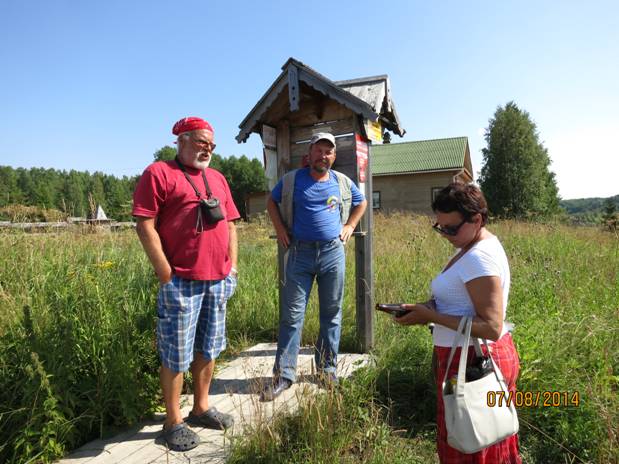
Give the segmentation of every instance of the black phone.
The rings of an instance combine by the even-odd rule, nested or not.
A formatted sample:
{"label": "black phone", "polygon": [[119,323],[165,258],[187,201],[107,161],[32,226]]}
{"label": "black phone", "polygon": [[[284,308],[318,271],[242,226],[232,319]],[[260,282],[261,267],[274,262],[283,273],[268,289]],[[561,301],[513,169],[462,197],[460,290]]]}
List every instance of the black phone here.
{"label": "black phone", "polygon": [[404,315],[410,311],[402,308],[400,304],[376,304],[376,310],[382,311],[395,316],[396,317],[400,317]]}

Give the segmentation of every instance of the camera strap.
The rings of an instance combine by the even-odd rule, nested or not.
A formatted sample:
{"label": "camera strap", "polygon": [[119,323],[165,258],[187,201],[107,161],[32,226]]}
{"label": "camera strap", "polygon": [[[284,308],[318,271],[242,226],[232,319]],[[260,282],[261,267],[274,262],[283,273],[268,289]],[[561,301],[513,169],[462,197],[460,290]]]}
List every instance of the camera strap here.
{"label": "camera strap", "polygon": [[[183,173],[185,177],[192,187],[198,199],[198,200],[202,200],[202,194],[189,176],[184,165],[180,162],[177,155],[177,157],[175,157],[175,161],[179,168]],[[203,226],[202,215],[201,210],[198,204],[198,211],[195,229],[200,233],[203,231]],[[207,195],[207,199],[211,198],[212,194],[207,181],[204,168],[201,172]]]}
{"label": "camera strap", "polygon": [[[202,195],[192,180],[189,176],[184,165],[179,161],[178,157],[176,157],[175,160],[176,163],[183,173],[188,182],[190,183],[198,198],[201,199]],[[213,196],[206,178],[205,171],[206,170],[202,170],[201,172],[207,195],[207,199],[209,199]]]}

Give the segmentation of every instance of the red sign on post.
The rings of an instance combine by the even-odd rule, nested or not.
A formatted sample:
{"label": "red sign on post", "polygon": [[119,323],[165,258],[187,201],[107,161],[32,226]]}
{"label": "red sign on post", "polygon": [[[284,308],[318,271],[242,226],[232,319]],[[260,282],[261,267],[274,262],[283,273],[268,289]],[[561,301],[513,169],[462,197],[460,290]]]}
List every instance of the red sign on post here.
{"label": "red sign on post", "polygon": [[355,134],[356,148],[356,155],[359,177],[359,182],[366,182],[366,174],[368,162],[368,154],[369,152],[368,145],[359,134]]}

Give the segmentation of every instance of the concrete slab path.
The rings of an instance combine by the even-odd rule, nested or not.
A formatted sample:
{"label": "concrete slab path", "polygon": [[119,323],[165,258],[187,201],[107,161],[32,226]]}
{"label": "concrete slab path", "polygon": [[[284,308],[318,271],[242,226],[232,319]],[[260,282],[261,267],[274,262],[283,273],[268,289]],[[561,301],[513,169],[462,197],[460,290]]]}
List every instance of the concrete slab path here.
{"label": "concrete slab path", "polygon": [[[224,432],[196,427],[191,428],[200,435],[201,445],[187,452],[170,452],[160,437],[164,418],[163,414],[109,439],[96,440],[85,445],[58,462],[62,464],[137,464],[224,463],[231,437],[242,433],[246,427],[259,421],[268,420],[276,414],[295,411],[300,397],[320,391],[314,380],[313,349],[306,347],[301,349],[298,362],[298,381],[273,402],[264,403],[259,401],[259,393],[270,380],[277,344],[263,343],[254,346],[243,352],[217,372],[210,389],[210,404],[219,410],[234,415],[236,425],[230,430]],[[339,354],[338,359],[338,377],[346,378],[369,361],[368,355],[354,354]],[[187,416],[192,407],[192,396],[184,395],[181,400],[183,415]]]}

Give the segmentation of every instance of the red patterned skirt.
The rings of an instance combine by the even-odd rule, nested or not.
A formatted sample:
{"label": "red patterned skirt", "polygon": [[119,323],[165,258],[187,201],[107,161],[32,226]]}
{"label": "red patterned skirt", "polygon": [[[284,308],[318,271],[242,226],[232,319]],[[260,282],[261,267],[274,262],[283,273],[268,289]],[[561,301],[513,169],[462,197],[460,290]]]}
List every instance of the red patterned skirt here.
{"label": "red patterned skirt", "polygon": [[[464,454],[448,445],[447,440],[447,433],[444,416],[444,406],[441,391],[441,384],[444,377],[451,347],[434,346],[434,371],[437,388],[437,450],[441,464],[521,464],[517,434],[498,443],[473,454]],[[511,335],[507,333],[496,342],[490,346],[493,359],[500,369],[510,390],[515,392],[517,379],[520,367],[519,360]],[[448,378],[457,375],[458,365],[461,348],[458,348],[451,363]],[[474,348],[470,346],[467,362],[471,362],[475,355]],[[485,345],[482,350],[486,353]]]}

